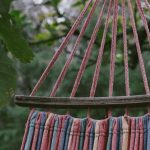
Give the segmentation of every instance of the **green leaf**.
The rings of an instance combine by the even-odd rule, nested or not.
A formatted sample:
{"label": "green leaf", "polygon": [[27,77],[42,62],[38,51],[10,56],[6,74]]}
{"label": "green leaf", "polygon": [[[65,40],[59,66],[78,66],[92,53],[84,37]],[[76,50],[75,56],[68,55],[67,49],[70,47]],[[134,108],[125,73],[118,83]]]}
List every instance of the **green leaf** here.
{"label": "green leaf", "polygon": [[81,0],[76,2],[71,6],[73,7],[77,7],[81,5],[83,5],[83,0],[82,2]]}
{"label": "green leaf", "polygon": [[13,18],[14,23],[15,21],[15,25],[19,26],[17,27],[22,27],[28,24],[26,21],[26,18],[24,14],[19,10],[11,10],[11,12],[9,13],[11,17],[12,18]]}
{"label": "green leaf", "polygon": [[3,105],[9,101],[7,100],[11,100],[9,99],[14,95],[16,86],[16,72],[12,64],[12,62],[8,57],[4,51],[0,50],[0,106]]}
{"label": "green leaf", "polygon": [[9,11],[10,5],[12,0],[0,0],[0,13],[7,13]]}
{"label": "green leaf", "polygon": [[59,4],[61,0],[51,0],[52,5],[55,7]]}
{"label": "green leaf", "polygon": [[0,19],[0,38],[2,39],[6,46],[7,50],[11,52],[12,53],[14,57],[18,58],[20,61],[25,63],[30,62],[33,58],[33,54],[31,49],[28,45],[24,38],[22,36],[18,28],[16,28],[13,24],[9,15],[7,14],[3,15],[2,16]]}
{"label": "green leaf", "polygon": [[32,50],[31,50],[26,41],[23,37],[21,33],[17,27],[13,24],[13,20],[9,14],[8,12],[9,12],[10,5],[12,0],[0,0],[0,39],[5,43],[7,50],[11,52],[12,53],[14,57],[18,58],[21,62],[25,62],[23,63],[30,62],[32,60],[33,56]]}

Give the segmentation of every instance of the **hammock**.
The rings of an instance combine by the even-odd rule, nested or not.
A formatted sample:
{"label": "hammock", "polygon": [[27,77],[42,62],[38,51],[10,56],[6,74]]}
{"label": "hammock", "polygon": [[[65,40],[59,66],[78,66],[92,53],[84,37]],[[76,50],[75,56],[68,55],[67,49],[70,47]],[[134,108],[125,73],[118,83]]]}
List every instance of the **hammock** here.
{"label": "hammock", "polygon": [[30,116],[26,125],[26,133],[24,136],[22,147],[21,149],[29,150],[30,149],[34,150],[37,149],[48,150],[46,149],[57,150],[55,149],[62,150],[119,150],[149,150],[150,148],[150,116],[146,115],[141,117],[131,117],[127,116],[119,117],[112,117],[102,120],[96,120],[89,118],[80,119],[78,118],[74,118],[69,115],[58,115],[51,113],[42,112],[34,111]]}
{"label": "hammock", "polygon": [[[142,54],[133,11],[131,0],[122,0],[120,6],[118,0],[104,0],[102,3],[98,18],[90,39],[74,83],[70,97],[55,97],[56,94],[67,73],[73,59],[79,47],[84,34],[96,10],[100,0],[87,0],[87,2],[67,35],[49,63],[33,90],[30,96],[17,95],[15,98],[15,103],[20,106],[28,107],[32,108],[27,121],[23,140],[21,150],[38,149],[45,150],[49,149],[54,150],[118,150],[149,150],[150,148],[150,92]],[[137,53],[139,60],[139,64],[146,95],[130,95],[129,72],[128,56],[127,25],[126,6],[128,9],[128,13],[135,41]],[[55,63],[66,46],[67,46],[68,42],[81,23],[83,21],[84,21],[83,25],[72,50],[50,94],[50,97],[46,97],[34,96],[47,77]],[[121,7],[121,12],[123,35],[124,58],[125,84],[126,96],[113,96],[114,86],[115,70],[117,39],[117,31],[119,12],[119,7]],[[89,97],[75,97],[83,75],[90,57],[98,32],[102,24],[103,16],[105,19],[105,24],[98,55]],[[106,43],[106,38],[111,20],[112,16],[112,36],[110,56],[109,95],[108,97],[95,97],[95,93],[97,88],[97,84],[100,77],[101,67],[102,60]],[[80,109],[84,108],[88,109],[87,117],[82,119],[78,118],[74,118],[68,114],[66,115],[58,115],[51,112],[44,112],[38,111],[34,108],[55,108]],[[143,2],[140,0],[135,0],[137,9],[146,33],[148,41],[150,45],[150,33],[147,20],[142,5],[144,2],[147,11],[150,11],[150,5],[147,0]],[[148,107],[148,112],[146,115],[139,117],[130,117],[128,111],[129,107],[139,107],[143,106]],[[94,108],[105,108],[107,111],[106,119],[100,120],[95,120],[90,117],[90,110]],[[124,107],[125,111],[125,116],[115,117],[112,116],[112,107]],[[88,14],[85,20],[83,19],[88,11]]]}

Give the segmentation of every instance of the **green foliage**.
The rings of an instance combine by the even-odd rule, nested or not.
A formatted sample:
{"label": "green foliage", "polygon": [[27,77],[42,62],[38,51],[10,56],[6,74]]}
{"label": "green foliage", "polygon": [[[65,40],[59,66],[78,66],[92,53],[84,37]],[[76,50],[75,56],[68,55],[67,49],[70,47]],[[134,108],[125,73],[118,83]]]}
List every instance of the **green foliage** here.
{"label": "green foliage", "polygon": [[0,3],[0,13],[8,13],[10,5],[12,0],[1,0]]}
{"label": "green foliage", "polygon": [[[33,54],[31,48],[30,49],[27,43],[22,36],[21,32],[20,32],[19,28],[16,27],[11,16],[9,14],[9,9],[11,2],[11,0],[1,0],[0,3],[0,47],[0,86],[0,104],[5,103],[14,95],[16,86],[16,72],[12,62],[9,57],[8,59],[7,52],[11,52],[11,54],[15,57],[13,58],[17,58],[22,62],[26,63],[31,61],[33,57]],[[2,42],[4,46],[2,46]]]}
{"label": "green foliage", "polygon": [[8,12],[9,10],[10,2],[12,1],[8,0],[2,0],[0,3],[0,39],[5,43],[7,50],[11,52],[12,53],[14,57],[18,58],[21,62],[30,62],[32,60],[33,56],[32,50],[29,47],[27,43],[22,36],[21,32],[20,31],[15,25],[13,22],[13,20],[9,14]]}
{"label": "green foliage", "polygon": [[79,0],[72,5],[74,7],[78,7],[78,6],[83,4],[83,1]]}
{"label": "green foliage", "polygon": [[9,14],[10,14],[11,18],[13,18],[14,23],[15,21],[15,26],[22,27],[27,24],[30,24],[25,22],[26,18],[24,14],[22,14],[22,12],[18,10],[11,10]]}
{"label": "green foliage", "polygon": [[56,1],[52,0],[49,2],[51,2],[51,6],[52,5],[55,7],[59,6],[57,5],[62,1],[60,0],[54,0]]}
{"label": "green foliage", "polygon": [[27,117],[27,116],[29,112],[27,109],[23,109],[16,107],[12,107],[8,106],[6,107],[1,107],[0,110],[0,144],[0,149],[3,150],[19,150],[22,141],[23,135],[22,137],[24,130],[26,121]]}
{"label": "green foliage", "polygon": [[31,59],[32,61],[33,55],[32,51],[29,47],[27,43],[23,38],[19,30],[10,22],[10,18],[7,16],[8,17],[3,16],[0,20],[0,37],[6,45],[7,50],[10,51],[13,55],[14,56],[20,60],[22,62],[30,62]]}
{"label": "green foliage", "polygon": [[4,51],[0,50],[0,107],[3,104],[7,103],[10,98],[10,96],[11,98],[13,94],[14,96],[16,85],[16,72],[13,65],[11,64],[13,64],[11,60],[8,57]]}

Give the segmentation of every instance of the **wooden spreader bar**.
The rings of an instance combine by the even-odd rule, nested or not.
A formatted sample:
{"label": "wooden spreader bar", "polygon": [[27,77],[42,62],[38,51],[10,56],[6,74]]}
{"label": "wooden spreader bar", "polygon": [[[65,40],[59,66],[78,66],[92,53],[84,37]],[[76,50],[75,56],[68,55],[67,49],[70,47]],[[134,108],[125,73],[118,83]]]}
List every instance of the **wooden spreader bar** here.
{"label": "wooden spreader bar", "polygon": [[48,108],[52,108],[56,109],[60,108],[62,109],[67,108],[74,109],[93,108],[98,108],[115,107],[127,107],[125,106],[131,107],[135,107],[148,106],[150,103],[150,96],[143,95],[135,96],[126,96],[108,97],[76,97],[72,98],[66,97],[37,97],[17,95],[16,97],[15,95],[15,104],[16,104],[23,107]]}

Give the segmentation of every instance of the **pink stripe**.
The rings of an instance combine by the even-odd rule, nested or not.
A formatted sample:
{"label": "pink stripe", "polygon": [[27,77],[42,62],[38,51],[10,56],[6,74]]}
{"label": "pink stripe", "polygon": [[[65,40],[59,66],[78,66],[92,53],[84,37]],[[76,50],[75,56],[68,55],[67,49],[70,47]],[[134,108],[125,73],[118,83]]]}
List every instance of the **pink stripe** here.
{"label": "pink stripe", "polygon": [[83,150],[88,150],[89,146],[89,145],[90,131],[92,127],[92,122],[89,118],[87,124],[86,129],[84,143]]}
{"label": "pink stripe", "polygon": [[98,149],[102,150],[106,150],[106,148],[108,137],[108,120],[106,119],[107,120],[103,120],[99,122],[99,128],[100,128],[99,132],[98,145]]}
{"label": "pink stripe", "polygon": [[139,144],[139,150],[143,150],[144,144],[144,135],[143,122],[142,117],[140,117],[139,120],[139,126],[140,132],[139,141],[140,139]]}
{"label": "pink stripe", "polygon": [[48,147],[47,145],[48,148],[47,149],[49,150],[51,146],[52,139],[53,133],[55,122],[55,115],[51,121],[49,132],[48,143]]}
{"label": "pink stripe", "polygon": [[63,116],[62,124],[60,132],[58,146],[58,150],[60,150],[60,146],[61,142],[62,138],[61,140],[63,132],[66,132],[64,131],[66,120],[67,118],[68,120],[68,116],[66,115],[67,116]]}
{"label": "pink stripe", "polygon": [[39,113],[37,119],[35,123],[35,127],[33,139],[32,144],[31,150],[35,150],[36,148],[36,147],[38,136],[40,126],[41,118],[41,113]]}
{"label": "pink stripe", "polygon": [[54,115],[53,114],[49,114],[48,118],[46,122],[44,131],[42,140],[41,149],[44,150],[49,149],[50,145],[50,139],[51,141],[50,134],[50,125],[54,125]]}
{"label": "pink stripe", "polygon": [[79,142],[80,135],[81,125],[80,118],[77,123],[75,128],[76,128],[74,131],[74,133],[75,135],[73,140],[75,144],[74,149],[74,150],[78,150]]}
{"label": "pink stripe", "polygon": [[59,148],[59,144],[61,132],[64,118],[64,116],[59,116],[59,124],[57,130],[56,140],[55,144],[56,142],[55,149],[56,150]]}
{"label": "pink stripe", "polygon": [[68,148],[69,149],[71,150],[72,146],[73,136],[73,132],[75,120],[73,120],[73,121],[70,133],[69,132],[70,136],[69,134]]}
{"label": "pink stripe", "polygon": [[68,150],[78,150],[79,143],[80,129],[80,119],[74,119],[70,134],[68,148]]}
{"label": "pink stripe", "polygon": [[79,145],[80,141],[79,142],[80,136],[81,124],[80,122],[78,126],[77,136],[75,142],[76,140],[75,149],[73,150],[78,150]]}
{"label": "pink stripe", "polygon": [[135,130],[136,132],[135,123],[135,118],[131,118],[131,127],[130,140],[130,145],[129,150],[134,150],[135,138]]}

